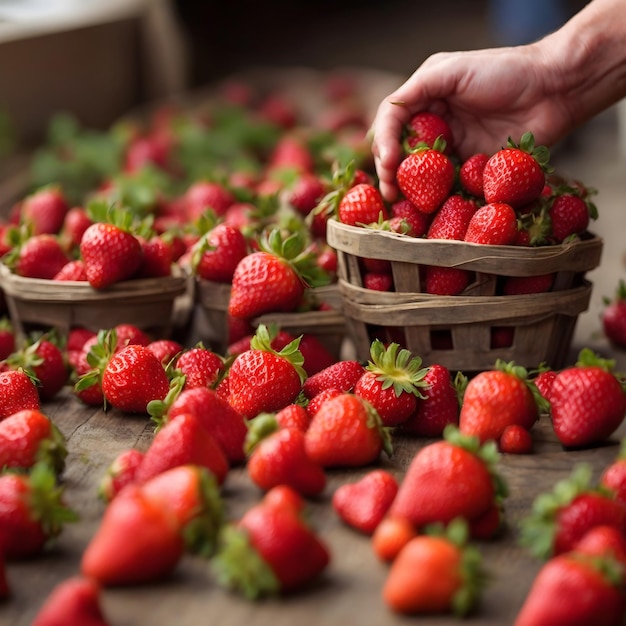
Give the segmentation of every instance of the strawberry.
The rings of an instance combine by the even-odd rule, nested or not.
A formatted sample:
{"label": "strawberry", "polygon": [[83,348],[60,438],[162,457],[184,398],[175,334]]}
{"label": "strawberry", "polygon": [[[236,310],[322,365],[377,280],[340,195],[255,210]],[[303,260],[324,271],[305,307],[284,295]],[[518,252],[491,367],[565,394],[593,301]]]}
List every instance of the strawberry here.
{"label": "strawberry", "polygon": [[482,559],[479,552],[467,543],[468,530],[464,521],[459,519],[451,522],[446,530],[433,529],[430,533],[413,538],[405,545],[392,563],[383,587],[382,595],[386,605],[396,613],[407,614],[440,614],[453,613],[458,616],[465,616],[477,605],[482,588],[486,581],[486,573],[482,565]]}
{"label": "strawberry", "polygon": [[357,481],[340,485],[332,495],[332,506],[337,515],[349,526],[363,533],[371,535],[385,516],[398,491],[398,483],[395,477],[386,470],[378,469],[370,471]]}
{"label": "strawberry", "polygon": [[229,470],[229,462],[216,439],[202,423],[198,417],[190,413],[186,413],[175,416],[157,431],[135,472],[134,482],[140,484],[169,469],[182,465],[192,464],[207,468],[213,474],[220,485],[224,482]]}
{"label": "strawberry", "polygon": [[295,181],[288,190],[286,199],[288,203],[304,216],[308,215],[319,203],[327,192],[327,184],[321,177],[309,172],[303,172],[298,175]]}
{"label": "strawberry", "polygon": [[626,536],[614,527],[606,525],[600,525],[593,527],[585,533],[583,535],[580,540],[575,543],[573,550],[579,553],[592,556],[610,556],[617,560],[622,566],[626,566]]}
{"label": "strawberry", "polygon": [[505,428],[513,424],[521,426],[528,430],[532,427],[539,417],[539,407],[528,378],[528,371],[512,362],[508,363],[497,359],[494,369],[481,372],[469,381],[464,392],[459,418],[459,428],[462,433],[478,437],[482,443],[490,439],[498,442]]}
{"label": "strawberry", "polygon": [[147,238],[140,236],[137,237],[141,247],[141,262],[134,274],[135,278],[159,278],[172,276],[173,252],[172,246],[162,237],[158,235],[152,235]]}
{"label": "strawberry", "polygon": [[246,511],[238,521],[225,526],[222,533],[221,545],[212,563],[220,584],[242,593],[249,599],[254,600],[267,595],[284,594],[300,590],[322,574],[330,562],[330,553],[325,544],[303,519],[303,512],[296,511],[291,505],[281,504],[284,500],[272,504],[268,499],[273,496],[271,490],[261,502]]}
{"label": "strawberry", "polygon": [[176,359],[184,350],[183,345],[174,339],[157,339],[147,344],[148,349],[155,354],[155,355],[164,367],[171,363],[175,363]]}
{"label": "strawberry", "polygon": [[465,234],[464,241],[472,243],[495,245],[512,245],[516,240],[518,230],[516,213],[509,204],[499,202],[484,205],[477,210],[471,218]]}
{"label": "strawberry", "polygon": [[424,437],[441,437],[445,428],[449,424],[459,425],[459,403],[457,383],[452,381],[449,369],[439,364],[434,364],[429,367],[423,379],[424,386],[421,391],[423,398],[418,400],[416,412],[400,425],[400,433]]}
{"label": "strawberry", "polygon": [[107,626],[108,622],[103,613],[101,599],[101,588],[97,581],[79,575],[75,575],[58,583],[52,590],[36,614],[30,626],[65,626],[71,624],[79,624],[83,626]]}
{"label": "strawberry", "polygon": [[551,395],[551,389],[558,372],[548,368],[544,369],[542,368],[533,379],[534,385],[544,399],[546,399],[549,403]]}
{"label": "strawberry", "polygon": [[545,559],[565,553],[573,549],[576,543],[592,528],[601,525],[610,525],[624,535],[626,531],[626,510],[621,503],[614,498],[612,493],[591,484],[592,471],[589,465],[580,463],[574,467],[569,477],[558,482],[551,493],[543,493],[536,497],[533,503],[532,510],[520,523],[520,544],[526,547],[538,558]]}
{"label": "strawberry", "polygon": [[470,523],[484,515],[498,499],[506,497],[506,485],[494,468],[497,455],[495,444],[490,442],[480,445],[479,438],[461,434],[455,426],[447,426],[444,432],[444,439],[427,445],[419,450],[412,459],[389,513],[390,517],[402,517],[408,520],[419,530],[432,523],[440,522],[446,524],[456,517],[462,516]]}
{"label": "strawberry", "polygon": [[84,327],[74,326],[69,329],[66,339],[66,350],[70,352],[82,350],[87,340],[96,337],[97,333],[90,329]]}
{"label": "strawberry", "polygon": [[617,626],[622,623],[625,609],[623,594],[623,567],[610,557],[593,557],[574,551],[550,559],[538,572],[515,620],[514,626],[584,626],[591,624],[610,626]]}
{"label": "strawberry", "polygon": [[626,410],[626,397],[622,385],[613,372],[614,361],[600,358],[588,349],[582,349],[576,364],[559,372],[553,382],[550,394],[552,424],[557,438],[565,447],[576,447],[587,446],[605,441],[622,423]]}
{"label": "strawberry", "polygon": [[58,537],[66,522],[73,522],[78,519],[77,514],[64,504],[64,488],[57,484],[55,472],[42,461],[33,466],[29,473],[0,473],[0,551],[8,560],[29,558],[41,554],[49,543]]}
{"label": "strawberry", "polygon": [[140,328],[134,324],[126,323],[119,323],[114,328],[117,339],[115,349],[118,350],[128,345],[133,344],[144,346],[147,346],[151,341],[150,336]]}
{"label": "strawberry", "polygon": [[[326,486],[326,476],[322,467],[308,458],[305,448],[305,436],[302,430],[287,427],[279,429],[262,438],[252,449],[248,459],[247,467],[250,478],[255,485],[265,491],[282,484],[287,485],[302,495],[308,497],[319,496]],[[251,422],[254,423],[263,416],[258,416]]]}
{"label": "strawberry", "polygon": [[25,409],[11,415],[0,421],[0,467],[28,469],[32,467],[39,461],[45,462],[59,474],[63,471],[67,454],[65,438],[56,425],[38,409]]}
{"label": "strawberry", "polygon": [[491,155],[483,170],[483,185],[484,197],[487,203],[504,203],[510,205],[515,209],[519,208],[539,198],[544,188],[550,155],[548,149],[543,146],[535,146],[533,133],[527,132],[521,138],[518,145],[509,137],[506,146]]}
{"label": "strawberry", "polygon": [[196,275],[205,280],[223,283],[232,283],[234,272],[238,264],[248,253],[248,242],[240,229],[225,223],[219,223],[201,237],[192,249],[192,270]]}
{"label": "strawberry", "polygon": [[224,360],[221,356],[199,344],[182,352],[176,362],[176,371],[185,376],[184,388],[189,389],[195,387],[214,387],[225,370],[225,365]]}
{"label": "strawberry", "polygon": [[553,273],[528,276],[513,276],[505,277],[502,288],[503,295],[521,295],[533,293],[544,293],[550,291],[553,285],[556,275]]}
{"label": "strawberry", "polygon": [[457,295],[462,293],[470,284],[473,276],[471,272],[461,268],[437,266],[425,266],[425,292],[434,295]]}
{"label": "strawberry", "polygon": [[375,555],[383,562],[389,562],[393,561],[408,542],[417,535],[417,531],[411,522],[405,518],[385,516],[377,525],[371,537],[372,549]]}
{"label": "strawberry", "polygon": [[22,222],[28,225],[33,235],[45,234],[56,234],[60,232],[69,207],[66,197],[59,186],[52,185],[38,189],[21,201],[20,212]]}
{"label": "strawberry", "polygon": [[126,485],[135,481],[137,469],[143,460],[144,453],[136,448],[131,448],[121,451],[109,466],[100,482],[98,489],[98,494],[100,498],[106,502],[110,502]]}
{"label": "strawberry", "polygon": [[344,393],[324,402],[312,418],[310,425],[305,434],[306,452],[313,461],[325,467],[358,467],[367,465],[376,461],[383,450],[391,456],[392,448],[388,429],[384,427],[376,410],[365,400],[351,393]]}
{"label": "strawberry", "polygon": [[82,575],[96,581],[103,586],[123,586],[151,582],[164,578],[172,573],[184,553],[184,542],[174,513],[143,493],[139,485],[129,484],[108,505],[99,526],[83,552],[80,565]]}
{"label": "strawberry", "polygon": [[303,368],[303,358],[298,348],[299,339],[295,340],[278,352],[271,347],[271,336],[267,326],[260,324],[252,341],[250,349],[238,355],[230,366],[228,375],[229,385],[229,401],[232,407],[246,418],[252,418],[262,412],[271,412],[279,410],[293,402],[301,390],[306,374]]}
{"label": "strawberry", "polygon": [[308,427],[310,423],[310,417],[306,408],[300,404],[292,403],[282,409],[275,414],[275,419],[279,428],[295,428],[304,432]]}
{"label": "strawberry", "polygon": [[84,262],[89,284],[96,289],[103,289],[118,282],[131,278],[142,264],[142,248],[139,239],[131,233],[112,223],[97,222],[87,228],[80,243],[80,253]]}
{"label": "strawberry", "polygon": [[78,260],[68,261],[52,278],[52,280],[61,281],[66,281],[87,282],[87,276],[84,263],[81,259],[76,259]]}
{"label": "strawberry", "polygon": [[435,214],[425,236],[430,239],[463,240],[471,219],[479,207],[476,202],[459,194],[453,194],[446,199],[439,210]]}
{"label": "strawberry", "polygon": [[316,396],[325,389],[331,388],[346,392],[352,391],[357,381],[363,374],[365,370],[363,365],[355,360],[348,359],[341,360],[308,377],[303,384],[302,390],[304,394],[309,400]]}
{"label": "strawberry", "polygon": [[419,398],[424,398],[420,390],[424,385],[423,379],[427,370],[421,367],[423,362],[420,357],[413,356],[409,350],[403,349],[396,342],[385,346],[379,339],[375,339],[370,345],[370,359],[363,374],[354,386],[353,393],[369,402],[377,412],[384,426],[395,426],[406,420],[415,412]]}
{"label": "strawberry", "polygon": [[552,198],[548,210],[548,215],[550,219],[551,229],[552,236],[557,243],[561,243],[569,237],[582,234],[587,230],[591,219],[596,219],[598,216],[597,209],[591,201],[574,190],[559,193]]}
{"label": "strawberry", "polygon": [[83,207],[77,206],[69,209],[65,215],[61,231],[61,238],[69,249],[78,248],[85,230],[94,222]]}
{"label": "strawberry", "polygon": [[459,181],[462,188],[465,192],[477,198],[483,198],[484,194],[483,181],[483,172],[486,164],[489,159],[489,155],[485,153],[475,153],[466,159],[459,167]]}
{"label": "strawberry", "polygon": [[11,252],[8,261],[9,266],[13,268],[15,273],[20,276],[29,278],[52,279],[69,260],[58,239],[54,235],[42,234],[29,237],[20,245]]}
{"label": "strawberry", "polygon": [[31,376],[30,376],[23,370],[18,369],[0,372],[0,421],[9,416],[21,410],[30,409],[36,410],[40,408],[40,399],[37,387]]}
{"label": "strawberry", "polygon": [[533,440],[532,435],[527,428],[518,424],[509,424],[504,429],[498,443],[499,449],[501,453],[510,454],[528,454],[532,452],[533,444]]}
{"label": "strawberry", "polygon": [[9,317],[2,317],[0,320],[0,360],[5,360],[9,355],[15,351],[16,347],[16,337],[14,327]]}
{"label": "strawberry", "polygon": [[337,217],[340,222],[353,226],[361,226],[379,222],[382,217],[383,220],[388,218],[388,210],[377,187],[368,183],[361,183],[355,185],[348,189],[339,203],[337,211]]}
{"label": "strawberry", "polygon": [[434,113],[427,111],[420,111],[412,116],[406,126],[406,143],[411,149],[421,143],[432,147],[439,136],[445,141],[445,151],[447,155],[453,152],[453,139],[451,130],[445,119]]}
{"label": "strawberry", "polygon": [[324,389],[312,398],[309,401],[306,407],[306,410],[309,417],[309,424],[307,424],[307,429],[310,424],[310,420],[317,412],[323,403],[330,399],[345,393],[340,389],[331,387],[331,388]]}
{"label": "strawberry", "polygon": [[366,272],[363,276],[363,287],[370,290],[386,292],[394,290],[393,276],[388,273]]}
{"label": "strawberry", "polygon": [[200,180],[195,182],[190,185],[184,194],[183,199],[186,214],[188,221],[193,222],[202,216],[209,209],[213,211],[217,216],[221,216],[225,214],[230,205],[234,204],[235,198],[229,189],[217,182]]}
{"label": "strawberry", "polygon": [[614,493],[616,500],[626,505],[626,439],[623,439],[620,446],[619,452],[615,459],[604,468],[599,480],[599,485],[608,489]]}
{"label": "strawberry", "polygon": [[445,148],[440,141],[436,141],[433,147],[424,147],[418,146],[402,160],[396,171],[396,178],[398,185],[404,196],[409,200],[421,211],[428,214],[434,213],[443,203],[450,193],[454,182],[455,170],[453,163],[441,150]]}
{"label": "strawberry", "polygon": [[280,137],[269,155],[267,164],[270,171],[284,168],[298,172],[313,171],[315,165],[313,156],[305,141],[301,137],[291,133],[285,133]]}
{"label": "strawberry", "polygon": [[612,299],[603,298],[604,308],[601,314],[601,319],[602,329],[606,337],[613,346],[619,349],[626,349],[626,281],[620,280]]}

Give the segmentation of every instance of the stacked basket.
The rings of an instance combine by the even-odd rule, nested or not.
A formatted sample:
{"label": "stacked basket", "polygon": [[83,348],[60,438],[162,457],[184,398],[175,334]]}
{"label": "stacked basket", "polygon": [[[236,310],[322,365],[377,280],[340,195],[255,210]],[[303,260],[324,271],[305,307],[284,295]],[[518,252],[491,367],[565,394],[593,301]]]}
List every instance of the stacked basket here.
{"label": "stacked basket", "polygon": [[[585,278],[585,273],[599,266],[603,243],[601,239],[593,235],[571,243],[540,247],[482,245],[455,241],[421,239],[387,231],[350,226],[331,219],[328,225],[328,243],[338,251],[340,288],[344,317],[358,357],[367,360],[372,340],[395,341],[421,357],[427,365],[437,363],[452,369],[470,373],[492,368],[498,357],[532,369],[543,362],[557,369],[565,364],[578,316],[588,308],[592,285]],[[473,271],[473,280],[466,290],[455,296],[437,296],[422,292],[422,272],[426,266],[455,267]],[[549,292],[515,296],[498,295],[498,285],[505,276],[537,276],[553,272],[557,275]],[[372,291],[363,287],[363,259],[383,259],[391,262],[395,292]]]}

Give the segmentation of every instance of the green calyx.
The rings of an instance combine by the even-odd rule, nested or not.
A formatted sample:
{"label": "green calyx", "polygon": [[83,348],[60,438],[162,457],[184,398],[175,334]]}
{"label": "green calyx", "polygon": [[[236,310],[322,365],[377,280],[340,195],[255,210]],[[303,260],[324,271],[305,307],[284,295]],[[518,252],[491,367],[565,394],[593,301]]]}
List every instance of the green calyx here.
{"label": "green calyx", "polygon": [[568,478],[561,480],[556,483],[552,492],[538,495],[533,502],[531,513],[520,522],[520,545],[529,549],[535,557],[546,560],[552,556],[554,547],[554,541],[557,530],[556,517],[559,510],[569,505],[575,498],[584,493],[599,492],[591,487],[592,469],[590,465],[582,463],[575,466]]}
{"label": "green calyx", "polygon": [[276,335],[278,329],[275,325],[270,328],[264,324],[260,324],[257,329],[250,343],[251,349],[262,350],[282,357],[290,362],[298,374],[302,383],[306,379],[307,375],[303,366],[304,362],[304,358],[299,348],[302,336],[296,338],[279,351],[274,350],[271,344]]}
{"label": "green calyx", "polygon": [[536,161],[545,173],[551,173],[553,170],[549,163],[550,159],[550,152],[547,146],[536,146],[534,136],[532,132],[528,131],[521,136],[519,144],[515,143],[511,137],[508,138],[506,147],[519,149],[531,155]]}
{"label": "green calyx", "polygon": [[[101,386],[103,372],[108,362],[115,352],[117,344],[117,334],[115,329],[101,329],[97,335],[97,341],[91,346],[87,356],[87,361],[91,369],[84,374],[79,376],[74,386],[75,393],[85,390],[94,385]],[[107,410],[106,400],[103,409]]]}
{"label": "green calyx", "polygon": [[211,563],[219,584],[229,589],[239,592],[248,600],[256,600],[264,597],[277,595],[280,591],[280,582],[270,566],[261,556],[251,543],[248,533],[232,524],[224,525],[220,533],[217,552]]}
{"label": "green calyx", "polygon": [[175,374],[170,377],[170,384],[168,392],[163,400],[151,400],[145,408],[151,419],[156,424],[155,432],[161,429],[167,421],[167,414],[177,398],[180,396],[185,384],[186,376],[174,370]]}
{"label": "green calyx", "polygon": [[65,437],[57,426],[50,421],[50,436],[42,440],[36,454],[36,461],[41,462],[53,469],[57,476],[61,474],[65,467],[65,461],[68,453],[67,450]]}
{"label": "green calyx", "polygon": [[391,428],[384,425],[378,411],[366,400],[359,397],[367,412],[367,419],[366,424],[369,429],[378,431],[381,438],[382,448],[388,457],[391,457],[393,453],[393,446],[391,434]]}
{"label": "green calyx", "polygon": [[247,422],[248,430],[244,443],[244,452],[248,457],[261,441],[275,432],[279,429],[279,425],[277,421],[274,413],[261,413]]}
{"label": "green calyx", "polygon": [[350,160],[344,168],[335,163],[329,187],[331,190],[326,194],[307,216],[306,220],[309,225],[314,217],[321,214],[330,218],[336,218],[338,214],[338,207],[346,193],[353,183],[356,171],[356,164],[354,160]]}
{"label": "green calyx", "polygon": [[616,363],[614,359],[607,359],[603,358],[589,348],[584,348],[579,352],[576,364],[577,367],[593,367],[591,366],[599,367],[610,373],[614,371]]}
{"label": "green calyx", "polygon": [[431,150],[444,153],[448,144],[442,135],[438,136],[433,143],[432,146],[425,142],[419,142],[412,147],[409,142],[410,138],[416,135],[409,135],[403,140],[403,146],[405,154],[409,154],[423,152]]}
{"label": "green calyx", "polygon": [[411,393],[420,398],[425,398],[419,389],[428,385],[423,380],[429,368],[422,368],[422,361],[420,357],[414,356],[409,350],[402,348],[396,343],[391,343],[386,347],[380,339],[375,339],[370,346],[370,360],[365,369],[377,375],[377,380],[382,383],[382,389],[393,388],[397,398],[403,393]]}
{"label": "green calyx", "polygon": [[546,398],[542,395],[534,382],[529,377],[529,373],[527,369],[514,363],[513,361],[507,362],[497,358],[495,365],[495,369],[518,378],[526,385],[531,392],[539,413],[547,413],[550,408],[550,404]]}

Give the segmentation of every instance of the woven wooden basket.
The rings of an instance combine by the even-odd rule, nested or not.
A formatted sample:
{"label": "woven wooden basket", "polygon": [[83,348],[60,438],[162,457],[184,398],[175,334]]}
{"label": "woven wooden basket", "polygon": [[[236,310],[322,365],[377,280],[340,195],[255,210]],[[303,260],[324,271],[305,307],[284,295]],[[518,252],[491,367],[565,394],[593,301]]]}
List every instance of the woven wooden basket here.
{"label": "woven wooden basket", "polygon": [[156,338],[165,338],[170,336],[174,327],[188,314],[186,293],[188,288],[187,278],[178,270],[169,278],[140,279],[121,282],[104,290],[95,290],[87,282],[69,281],[60,281],[26,278],[14,274],[4,265],[0,264],[0,284],[4,292],[10,317],[17,335],[22,337],[32,330],[54,328],[65,336],[70,329],[78,326],[97,331],[104,328],[111,328],[121,323],[134,324]]}
{"label": "woven wooden basket", "polygon": [[[596,235],[574,243],[534,248],[511,246],[490,246],[454,241],[420,239],[386,231],[349,226],[336,221],[329,221],[327,236],[329,244],[337,250],[343,312],[358,358],[367,359],[373,338],[398,342],[430,364],[438,363],[452,369],[471,373],[491,368],[498,358],[531,368],[544,362],[555,368],[562,367],[567,357],[578,315],[588,309],[592,286],[583,276],[599,265],[603,243]],[[438,296],[421,292],[421,273],[426,266],[457,267],[473,271],[473,279],[465,291],[456,296]],[[555,273],[552,290],[546,293],[512,296],[498,295],[498,285],[504,276],[532,276]],[[363,287],[363,262],[365,258],[391,261],[395,292],[372,291]]]}

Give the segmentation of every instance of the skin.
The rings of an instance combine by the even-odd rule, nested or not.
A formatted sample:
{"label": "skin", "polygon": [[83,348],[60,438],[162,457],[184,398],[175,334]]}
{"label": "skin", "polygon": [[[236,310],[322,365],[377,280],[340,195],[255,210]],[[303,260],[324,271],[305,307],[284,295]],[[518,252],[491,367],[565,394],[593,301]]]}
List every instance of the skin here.
{"label": "skin", "polygon": [[389,202],[399,197],[394,175],[402,154],[399,140],[403,127],[414,114],[422,110],[429,110],[444,117],[451,127],[458,155],[465,159],[475,152],[493,153],[502,146],[508,136],[519,137],[528,130],[532,130],[537,145],[553,145],[594,116],[626,96],[626,3],[621,0],[593,0],[558,30],[535,42],[526,45],[459,52],[440,52],[432,55],[397,89],[381,101],[371,129],[373,155],[383,197]]}

